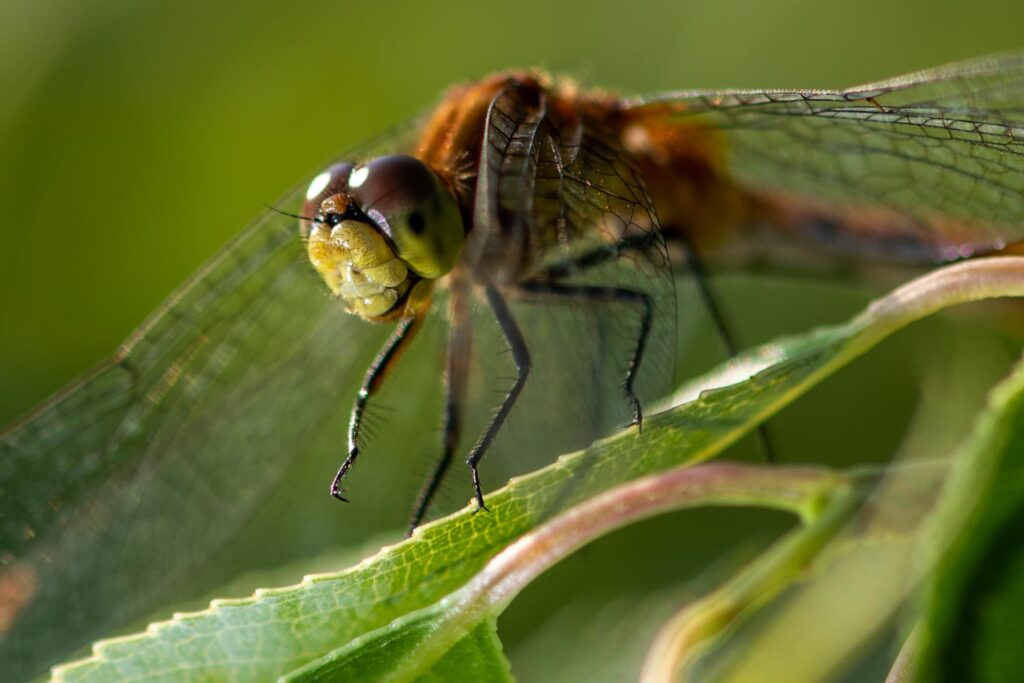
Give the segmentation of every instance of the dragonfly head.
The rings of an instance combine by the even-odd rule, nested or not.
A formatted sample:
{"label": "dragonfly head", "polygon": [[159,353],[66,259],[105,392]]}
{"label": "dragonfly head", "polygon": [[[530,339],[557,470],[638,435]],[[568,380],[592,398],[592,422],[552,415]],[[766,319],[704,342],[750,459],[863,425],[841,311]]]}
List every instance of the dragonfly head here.
{"label": "dragonfly head", "polygon": [[464,227],[455,197],[437,174],[416,158],[405,155],[391,155],[374,159],[364,164],[340,163],[333,165],[314,179],[307,190],[301,229],[307,240],[307,253],[313,265],[332,292],[344,300],[349,311],[369,320],[388,319],[423,301],[430,282],[447,274],[457,263],[464,241]]}

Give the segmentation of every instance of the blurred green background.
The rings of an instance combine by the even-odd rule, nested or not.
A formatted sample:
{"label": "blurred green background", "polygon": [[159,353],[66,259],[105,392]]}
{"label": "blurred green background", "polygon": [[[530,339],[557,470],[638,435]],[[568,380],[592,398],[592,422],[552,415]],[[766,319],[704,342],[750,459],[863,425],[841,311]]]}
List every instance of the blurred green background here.
{"label": "blurred green background", "polygon": [[[631,92],[700,87],[841,87],[1020,45],[1020,0],[957,2],[865,0],[855,3],[745,0],[741,2],[520,2],[498,8],[494,3],[268,2],[52,2],[5,2],[0,12],[0,330],[0,423],[8,422],[102,359],[183,279],[277,197],[348,147],[429,107],[446,86],[512,66],[535,66],[574,76],[584,83]],[[967,424],[984,392],[1018,354],[1019,343],[971,312],[917,325],[814,391],[772,423],[784,459],[846,463],[890,458],[923,396],[932,418],[915,443],[918,452],[942,455]],[[540,664],[566,631],[590,624],[580,637],[609,637],[601,625],[659,603],[710,561],[731,564],[784,527],[784,519],[748,512],[701,511],[655,520],[592,545],[530,588],[501,621],[514,664],[530,681],[554,674]],[[745,343],[842,320],[868,300],[866,291],[846,284],[733,279],[719,284]],[[672,558],[649,539],[680,539]],[[564,671],[562,680],[593,678],[593,671]],[[612,602],[632,592],[648,601]],[[399,493],[405,497],[414,487],[403,480]]]}

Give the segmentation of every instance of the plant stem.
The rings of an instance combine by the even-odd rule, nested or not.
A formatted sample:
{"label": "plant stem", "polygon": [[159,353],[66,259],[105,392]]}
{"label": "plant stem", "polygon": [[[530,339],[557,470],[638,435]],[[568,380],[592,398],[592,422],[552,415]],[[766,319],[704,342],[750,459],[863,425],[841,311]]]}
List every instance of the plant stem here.
{"label": "plant stem", "polygon": [[839,489],[845,488],[846,477],[824,468],[746,466],[727,463],[715,463],[699,466],[678,468],[636,480],[605,492],[573,508],[517,540],[492,559],[469,584],[452,596],[454,608],[459,611],[470,606],[500,611],[520,591],[540,574],[585,544],[614,530],[646,518],[677,509],[708,505],[730,505],[757,506],[791,511],[806,520],[814,518],[822,508],[822,501]]}
{"label": "plant stem", "polygon": [[662,683],[674,680],[684,665],[704,644],[727,628],[740,613],[768,601],[800,575],[817,556],[826,543],[841,529],[855,511],[861,498],[849,485],[835,490],[822,514],[807,527],[792,531],[770,551],[759,558],[731,581],[701,600],[681,610],[663,627],[649,651],[640,676],[641,683]]}

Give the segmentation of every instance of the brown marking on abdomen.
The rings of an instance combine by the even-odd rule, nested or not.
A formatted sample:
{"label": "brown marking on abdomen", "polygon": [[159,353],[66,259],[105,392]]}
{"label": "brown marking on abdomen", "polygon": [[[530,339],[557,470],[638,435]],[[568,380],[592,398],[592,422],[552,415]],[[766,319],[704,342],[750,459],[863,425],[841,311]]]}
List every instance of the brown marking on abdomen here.
{"label": "brown marking on abdomen", "polygon": [[683,122],[669,118],[670,109],[646,108],[624,113],[619,124],[622,145],[640,167],[644,175],[662,227],[669,239],[678,231],[702,252],[713,251],[717,246],[739,238],[745,228],[755,218],[760,206],[753,196],[734,182],[726,169],[724,143],[713,128],[697,120]]}

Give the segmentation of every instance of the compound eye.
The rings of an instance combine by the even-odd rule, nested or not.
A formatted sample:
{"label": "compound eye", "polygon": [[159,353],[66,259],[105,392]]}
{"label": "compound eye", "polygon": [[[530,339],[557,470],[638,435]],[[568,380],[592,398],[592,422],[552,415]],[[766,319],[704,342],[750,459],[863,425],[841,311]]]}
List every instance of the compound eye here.
{"label": "compound eye", "polygon": [[[349,162],[340,162],[329,167],[313,179],[307,188],[300,215],[309,218],[320,218],[325,222],[329,222],[328,216],[322,215],[321,210],[324,200],[332,196],[347,192],[349,176],[355,165]],[[311,221],[303,220],[300,224],[300,229],[303,236],[307,237],[312,227]]]}
{"label": "compound eye", "polygon": [[461,254],[465,233],[458,205],[454,195],[437,174],[421,161],[408,155],[392,155],[378,158],[352,169],[349,178],[348,190],[353,200],[395,246],[396,254],[419,276],[428,279],[441,277],[453,268]]}

